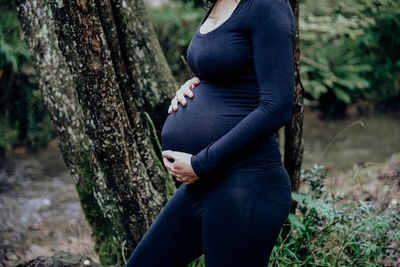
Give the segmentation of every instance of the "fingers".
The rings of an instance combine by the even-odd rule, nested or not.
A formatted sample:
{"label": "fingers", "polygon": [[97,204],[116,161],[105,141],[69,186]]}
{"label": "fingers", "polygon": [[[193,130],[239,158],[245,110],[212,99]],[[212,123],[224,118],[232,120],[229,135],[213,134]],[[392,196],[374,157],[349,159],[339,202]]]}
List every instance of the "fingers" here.
{"label": "fingers", "polygon": [[168,112],[170,114],[173,112],[171,111],[176,111],[178,108],[177,100],[175,96],[171,101],[171,104],[169,105]]}
{"label": "fingers", "polygon": [[196,86],[193,84],[191,84],[190,87],[186,87],[184,88],[182,93],[187,96],[191,98],[193,98],[194,94],[193,95],[192,89]]}
{"label": "fingers", "polygon": [[165,157],[171,158],[175,158],[174,155],[174,151],[170,150],[163,150],[162,152],[162,156]]}
{"label": "fingers", "polygon": [[181,168],[178,168],[179,164],[175,166],[175,160],[174,162],[168,161],[169,155],[167,152],[165,157],[163,153],[163,161],[169,173],[175,177],[177,181],[179,181],[186,184],[189,184],[194,182],[194,180],[189,177],[183,172],[182,172]]}
{"label": "fingers", "polygon": [[[192,91],[191,91],[194,87],[200,83],[200,79],[197,77],[193,77],[193,78],[188,81],[190,81],[190,85],[186,88],[185,87],[184,94],[190,97],[190,98],[194,98],[192,97],[194,96]],[[188,90],[189,89],[191,90]]]}
{"label": "fingers", "polygon": [[171,174],[175,176],[176,174],[176,173],[173,167],[173,163],[169,161],[166,157],[163,157],[163,160],[164,164]]}
{"label": "fingers", "polygon": [[188,105],[187,104],[187,100],[186,102],[185,95],[191,98],[195,97],[192,91],[193,88],[200,83],[200,79],[197,77],[193,77],[193,78],[186,81],[180,88],[176,93],[175,97],[171,100],[171,104],[168,109],[168,113],[171,115],[172,111],[177,111],[179,107],[177,102],[179,102],[184,106]]}
{"label": "fingers", "polygon": [[197,77],[193,77],[191,80],[191,89],[195,87],[196,84],[197,86],[200,82],[200,79]]}
{"label": "fingers", "polygon": [[184,107],[187,103],[185,97],[187,91],[190,91],[189,87],[190,87],[192,83],[191,80],[187,80],[180,88],[176,93],[176,97],[178,102],[182,103],[182,104]]}
{"label": "fingers", "polygon": [[186,184],[190,184],[191,182],[185,177],[178,175],[172,174],[177,178],[175,179],[181,182]]}
{"label": "fingers", "polygon": [[174,167],[173,163],[169,161],[167,157],[163,157],[163,160],[164,164],[168,170],[171,175],[175,176],[177,180],[181,182],[185,182],[186,180],[181,177],[174,169]]}
{"label": "fingers", "polygon": [[176,95],[171,101],[171,103],[168,109],[168,113],[171,114],[173,110],[174,111],[177,111],[178,109],[178,101]]}
{"label": "fingers", "polygon": [[168,150],[164,150],[166,151],[162,151],[163,160],[164,164],[168,170],[171,175],[175,176],[177,180],[183,182],[184,180],[185,179],[181,179],[181,175],[176,172],[179,170],[175,169],[174,163],[176,162],[174,151]]}
{"label": "fingers", "polygon": [[176,92],[176,97],[179,103],[180,101],[184,107],[187,103],[187,102],[184,96],[184,90],[186,90],[186,87],[185,87],[180,90]]}

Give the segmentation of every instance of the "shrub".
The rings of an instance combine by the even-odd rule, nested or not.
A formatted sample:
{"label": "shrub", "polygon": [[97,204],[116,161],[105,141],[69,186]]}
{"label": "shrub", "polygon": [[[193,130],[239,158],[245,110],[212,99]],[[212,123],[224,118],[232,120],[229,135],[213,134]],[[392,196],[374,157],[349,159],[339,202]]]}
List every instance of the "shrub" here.
{"label": "shrub", "polygon": [[344,197],[339,194],[334,194],[326,190],[323,185],[323,181],[327,176],[327,172],[323,166],[315,165],[313,169],[302,169],[302,179],[308,189],[307,193],[303,192],[293,193],[292,197],[297,203],[296,214],[290,213],[288,220],[291,226],[288,234],[284,235],[282,230],[278,241],[271,256],[271,265],[286,266],[361,266],[394,265],[397,259],[395,254],[400,240],[400,228],[398,224],[400,217],[398,206],[376,207],[372,202],[360,201],[338,204]]}

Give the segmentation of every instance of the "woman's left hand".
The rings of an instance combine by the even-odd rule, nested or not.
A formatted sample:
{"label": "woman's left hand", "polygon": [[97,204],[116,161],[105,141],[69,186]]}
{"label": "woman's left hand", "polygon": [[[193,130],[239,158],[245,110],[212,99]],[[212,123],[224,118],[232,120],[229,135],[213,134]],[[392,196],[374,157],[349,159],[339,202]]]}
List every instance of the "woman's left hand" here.
{"label": "woman's left hand", "polygon": [[196,175],[191,165],[190,158],[191,160],[192,154],[187,153],[168,150],[164,150],[166,151],[162,151],[164,165],[165,165],[169,172],[171,174],[176,177],[177,180],[182,182],[186,184],[191,184],[201,178]]}

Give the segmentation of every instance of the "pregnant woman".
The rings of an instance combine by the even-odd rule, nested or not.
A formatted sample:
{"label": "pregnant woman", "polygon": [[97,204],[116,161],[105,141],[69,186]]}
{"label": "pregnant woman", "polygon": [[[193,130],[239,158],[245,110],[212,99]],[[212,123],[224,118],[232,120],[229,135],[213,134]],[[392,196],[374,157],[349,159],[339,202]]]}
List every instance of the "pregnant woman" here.
{"label": "pregnant woman", "polygon": [[289,212],[291,201],[291,188],[289,176],[282,163],[279,145],[273,134],[291,118],[294,83],[292,44],[295,34],[294,17],[288,0],[221,0],[211,1],[210,8],[194,34],[187,51],[188,62],[197,77],[186,82],[172,102],[162,132],[163,160],[166,167],[175,178],[182,183],[150,227],[128,260],[128,267],[166,266],[177,267],[186,265],[204,253],[206,267],[252,267],[267,266],[271,252]]}

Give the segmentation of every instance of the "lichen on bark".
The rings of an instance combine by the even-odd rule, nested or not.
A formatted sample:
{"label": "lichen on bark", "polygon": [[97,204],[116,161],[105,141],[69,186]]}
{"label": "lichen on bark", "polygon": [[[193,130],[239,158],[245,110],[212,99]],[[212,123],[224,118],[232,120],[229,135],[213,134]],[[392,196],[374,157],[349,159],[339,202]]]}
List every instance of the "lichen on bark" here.
{"label": "lichen on bark", "polygon": [[[122,18],[128,10],[134,12],[145,12],[139,8],[141,1],[129,2],[120,8],[116,2],[103,1],[33,0],[15,0],[26,40],[30,49],[43,99],[55,125],[59,138],[59,146],[66,164],[69,169],[77,190],[85,216],[91,226],[95,243],[95,247],[103,264],[123,264],[121,248],[124,243],[124,257],[131,253],[161,209],[175,189],[172,179],[161,162],[160,149],[155,140],[158,131],[154,129],[152,113],[159,108],[166,110],[171,93],[175,91],[175,83],[162,54],[157,39],[151,33],[151,25],[139,15],[130,14],[128,18]],[[131,25],[141,25],[133,34]],[[139,38],[140,29],[148,36]],[[135,51],[135,56],[125,49]],[[125,57],[130,54],[132,59]],[[146,116],[148,110],[150,117]]]}

